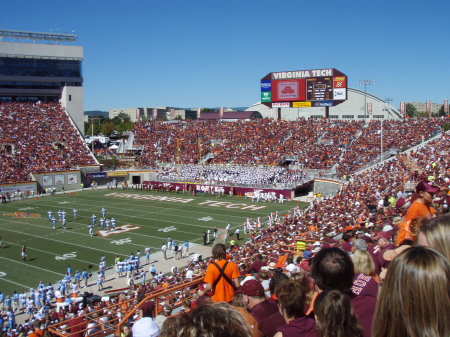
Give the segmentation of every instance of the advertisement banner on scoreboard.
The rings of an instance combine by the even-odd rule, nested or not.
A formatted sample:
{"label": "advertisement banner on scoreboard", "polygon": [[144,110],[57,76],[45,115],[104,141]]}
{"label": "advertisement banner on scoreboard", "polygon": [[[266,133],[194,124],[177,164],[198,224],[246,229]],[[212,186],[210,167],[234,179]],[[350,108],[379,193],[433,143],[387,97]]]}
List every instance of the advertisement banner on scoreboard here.
{"label": "advertisement banner on scoreboard", "polygon": [[271,81],[261,81],[261,91],[271,91],[272,87],[271,85]]}
{"label": "advertisement banner on scoreboard", "polygon": [[261,92],[261,102],[271,102],[272,100],[271,92],[270,91],[268,92]]}
{"label": "advertisement banner on scoreboard", "polygon": [[314,102],[314,107],[328,107],[333,106],[333,101],[317,101],[319,102]]}
{"label": "advertisement banner on scoreboard", "polygon": [[290,107],[290,103],[288,102],[278,102],[276,103],[272,103],[272,108],[288,108]]}
{"label": "advertisement banner on scoreboard", "polygon": [[333,99],[336,100],[345,100],[347,99],[346,94],[346,89],[344,88],[340,88],[342,89],[333,89]]}
{"label": "advertisement banner on scoreboard", "polygon": [[292,103],[292,107],[297,108],[307,107],[311,107],[312,106],[312,102],[304,101],[302,102],[294,102]]}
{"label": "advertisement banner on scoreboard", "polygon": [[336,89],[342,88],[346,88],[347,87],[346,82],[347,77],[345,76],[338,76],[333,78],[333,87]]}

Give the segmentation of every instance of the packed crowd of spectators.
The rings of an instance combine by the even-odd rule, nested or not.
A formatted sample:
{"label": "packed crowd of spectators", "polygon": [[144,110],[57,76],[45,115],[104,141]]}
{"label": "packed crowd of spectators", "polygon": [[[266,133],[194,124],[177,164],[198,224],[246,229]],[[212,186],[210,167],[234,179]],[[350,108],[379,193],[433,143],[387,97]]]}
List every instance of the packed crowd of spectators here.
{"label": "packed crowd of spectators", "polygon": [[[444,218],[444,248],[433,245],[430,235],[427,242],[440,253],[424,248],[405,249],[419,240],[405,241],[398,247],[395,242],[397,225],[406,212],[415,195],[405,187],[423,181],[436,189],[434,206],[439,214],[448,211],[450,182],[450,135],[446,134],[407,154],[402,154],[371,169],[351,176],[349,182],[334,196],[313,200],[305,211],[298,207],[284,214],[268,214],[266,223],[261,226],[251,219],[247,218],[248,241],[242,243],[230,230],[228,240],[229,246],[227,260],[237,265],[240,289],[232,295],[234,310],[226,305],[209,304],[209,295],[202,286],[196,294],[186,290],[162,301],[167,317],[176,303],[183,302],[185,314],[163,320],[153,330],[156,337],[161,329],[161,336],[191,336],[186,331],[195,331],[204,325],[209,329],[218,329],[214,324],[217,312],[222,312],[222,326],[229,328],[228,335],[241,336],[288,336],[292,333],[299,333],[299,328],[307,329],[305,336],[332,336],[329,332],[334,319],[346,322],[345,336],[399,336],[390,333],[388,325],[403,329],[426,329],[426,321],[430,321],[438,335],[448,335],[450,329],[445,316],[450,308],[448,303],[449,247],[448,216]],[[69,317],[82,316],[88,317],[90,312],[103,307],[109,322],[116,324],[146,293],[185,281],[189,275],[207,273],[211,265],[206,262],[190,263],[184,271],[175,270],[169,275],[156,276],[138,292],[129,290],[114,299],[110,298],[97,302],[96,307],[75,305],[58,311],[49,311],[42,320],[62,320]],[[353,152],[364,148],[364,159],[377,155],[370,147],[378,148],[380,139],[373,142],[358,140],[364,135],[373,134],[380,125],[375,122],[361,129],[357,123],[338,122],[334,131],[328,132],[326,122],[315,141],[325,146],[334,146],[333,133],[338,133],[340,142]],[[165,145],[172,146],[173,154],[177,154],[177,136],[189,134],[191,150],[198,148],[198,141],[191,136],[201,133],[201,144],[208,144],[209,133],[202,133],[186,122],[180,130],[169,124],[142,124],[137,126],[147,139],[152,139],[154,130],[158,135],[154,155],[149,162],[160,160]],[[386,148],[393,147],[401,149],[416,145],[438,130],[441,121],[408,121],[406,126],[384,121]],[[418,293],[418,284],[424,281],[413,278],[422,273],[440,272],[419,269],[431,264],[423,263],[414,265],[413,253],[440,264],[445,276],[432,278],[425,294],[419,294],[416,305],[404,305],[409,311],[400,319],[395,316],[392,303],[387,307],[389,297],[396,296],[395,306],[409,300],[404,293],[391,293],[396,281],[400,284],[411,285],[410,291]],[[437,305],[425,308],[433,315],[433,320],[412,320],[410,316],[421,306],[424,297],[443,298],[443,305],[436,311]],[[325,274],[326,264],[319,266],[317,261],[324,261],[331,254],[339,267],[338,274]],[[402,266],[412,266],[419,272],[407,279],[402,279]],[[240,330],[224,317],[235,315],[236,311],[241,311]],[[339,308],[337,317],[323,314],[326,302],[329,310]],[[198,166],[189,165],[185,176],[197,174]],[[210,170],[211,178],[224,179],[221,171]],[[357,258],[369,260],[370,268],[364,268]],[[446,285],[445,292],[439,294],[441,278]],[[209,132],[214,129],[214,123],[206,123],[205,128]],[[402,130],[402,140],[394,137],[396,130]],[[268,123],[267,127],[276,127],[287,122]],[[206,312],[209,316],[208,325],[200,316]],[[224,144],[224,140],[210,140],[209,144]],[[132,301],[122,306],[123,312],[116,308],[128,299]],[[89,336],[93,331],[87,330],[77,336]],[[10,329],[6,332],[12,337],[19,333]],[[402,335],[423,335],[420,330],[414,334],[409,332]],[[22,331],[33,331],[29,323]],[[379,280],[385,280],[386,288],[380,286]],[[296,308],[289,299],[295,295]],[[168,176],[179,173],[167,171],[163,174]],[[402,327],[402,322],[407,322],[410,326]],[[284,136],[289,140],[293,136],[288,134]],[[354,167],[343,172],[355,171]],[[225,134],[224,127],[219,133]]]}
{"label": "packed crowd of spectators", "polygon": [[431,119],[388,120],[383,122],[382,129],[379,121],[371,121],[366,124],[362,121],[329,121],[325,119],[302,119],[295,121],[277,121],[268,119],[244,122],[202,122],[190,121],[175,123],[138,122],[135,126],[135,143],[144,147],[138,162],[140,166],[157,168],[164,163],[189,164],[197,164],[202,160],[207,160],[211,164],[235,164],[247,167],[262,165],[276,166],[282,164],[286,159],[292,160],[300,167],[307,169],[330,169],[336,166],[337,176],[349,175],[369,163],[380,158],[381,146],[381,132],[383,136],[383,152],[393,150],[399,152],[419,144],[441,131],[442,125],[448,122],[448,118]]}
{"label": "packed crowd of spectators", "polygon": [[168,181],[204,181],[217,184],[258,185],[274,185],[280,183],[288,183],[303,181],[307,175],[305,170],[291,170],[278,166],[252,167],[252,170],[242,166],[236,165],[209,165],[187,164],[179,168],[163,169],[158,172],[157,180]]}
{"label": "packed crowd of spectators", "polygon": [[373,121],[365,128],[361,129],[362,133],[347,149],[340,161],[337,170],[340,176],[345,174],[349,174],[362,167],[367,163],[375,159],[380,155],[381,147],[381,137],[383,137],[383,151],[385,152],[391,149],[395,149],[400,152],[419,144],[429,138],[438,133],[445,119],[439,119],[434,121],[429,119],[411,119],[406,122],[402,120],[393,120],[383,121],[382,126],[380,121]]}
{"label": "packed crowd of spectators", "polygon": [[60,105],[56,103],[1,103],[0,108],[0,143],[2,147],[0,153],[0,182],[6,183],[30,181],[32,172],[56,171],[73,169],[80,165],[92,165],[96,164],[90,152],[86,147],[79,133],[71,123],[68,116]]}
{"label": "packed crowd of spectators", "polygon": [[[450,147],[450,135],[444,135],[406,155],[402,154],[371,169],[352,177],[336,196],[315,199],[305,211],[297,207],[285,214],[271,213],[264,219],[268,221],[261,226],[249,218],[245,221],[253,226],[240,224],[248,234],[247,241],[236,239],[232,229],[228,234],[229,246],[227,260],[235,264],[239,273],[238,278],[240,287],[233,298],[233,307],[222,307],[209,303],[209,295],[201,285],[197,293],[187,288],[159,301],[159,320],[153,310],[151,314],[155,331],[161,332],[161,336],[169,336],[173,323],[180,330],[184,324],[191,324],[200,310],[211,310],[210,315],[214,315],[216,309],[224,310],[230,315],[237,311],[242,313],[244,319],[253,329],[248,329],[244,336],[274,336],[278,331],[287,336],[290,328],[296,328],[286,323],[302,319],[302,325],[311,335],[330,336],[325,333],[332,319],[349,319],[349,336],[388,336],[379,331],[387,324],[372,325],[373,320],[380,321],[388,308],[383,307],[386,296],[400,296],[395,293],[387,293],[398,275],[389,269],[391,264],[397,269],[402,267],[396,261],[396,256],[403,260],[406,254],[401,254],[406,245],[414,245],[414,241],[404,241],[398,247],[395,243],[397,225],[405,213],[413,195],[406,187],[411,182],[415,187],[418,181],[425,181],[436,190],[434,206],[438,213],[448,211],[450,180],[450,157],[447,152]],[[56,321],[82,314],[87,318],[86,324],[92,320],[91,312],[102,308],[112,327],[139,302],[141,294],[175,285],[205,273],[211,265],[208,261],[189,263],[185,270],[173,270],[169,275],[157,275],[139,291],[128,290],[116,298],[105,298],[94,306],[69,306],[57,312],[50,310],[46,317]],[[442,219],[436,218],[437,223],[444,223],[442,245],[435,247],[440,253],[423,248],[419,255],[442,262],[444,268],[448,268],[449,246],[449,217],[444,215]],[[332,253],[339,263],[339,277],[329,282],[321,278],[321,272],[314,264]],[[279,306],[289,308],[289,301],[285,295],[288,290],[291,297],[300,292],[304,294],[297,299],[302,305],[293,312],[283,312]],[[342,304],[337,312],[339,317],[323,317],[324,303],[334,304],[333,299]],[[168,319],[177,305],[192,316],[181,315]],[[440,323],[435,328],[448,332],[448,325]],[[435,244],[431,235],[424,232],[430,245]],[[410,282],[415,285],[416,280],[412,274],[409,279],[401,282]],[[380,286],[380,280],[386,280],[386,291]],[[416,324],[409,317],[405,320],[414,328]],[[84,331],[82,335],[89,336],[93,329]],[[448,293],[438,295],[448,301]],[[401,265],[413,264],[410,258]],[[427,291],[438,289],[430,284]],[[260,309],[262,304],[270,313]],[[134,324],[132,319],[124,327]],[[442,312],[432,313],[441,317]],[[389,321],[392,326],[399,322]],[[278,297],[279,307],[274,303]],[[409,310],[420,307],[421,303]],[[119,305],[128,300],[127,305]],[[380,308],[376,309],[378,300]]]}

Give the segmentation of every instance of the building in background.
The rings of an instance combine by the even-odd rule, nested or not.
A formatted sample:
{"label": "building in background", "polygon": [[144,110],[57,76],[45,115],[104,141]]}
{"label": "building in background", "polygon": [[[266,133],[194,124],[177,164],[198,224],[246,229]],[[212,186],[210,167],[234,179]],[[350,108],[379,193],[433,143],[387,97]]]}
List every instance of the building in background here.
{"label": "building in background", "polygon": [[[8,30],[0,30],[0,37],[4,39],[0,43],[0,102],[59,102],[66,110],[79,130],[84,134],[84,103],[82,70],[83,52],[83,47],[64,44],[73,42],[78,38],[71,34],[58,34]],[[46,41],[40,43],[35,41]]]}
{"label": "building in background", "polygon": [[[416,111],[420,113],[426,113],[427,111],[427,103],[425,102],[411,102],[408,104],[410,104],[415,107]],[[437,114],[442,106],[442,103],[431,103],[430,101],[430,113],[433,114]]]}
{"label": "building in background", "polygon": [[197,119],[197,110],[191,109],[185,109],[170,107],[132,107],[134,108],[114,109],[109,110],[109,118],[112,119],[122,113],[130,117],[130,119],[133,123],[139,120],[157,120],[164,121],[168,120],[185,119]]}

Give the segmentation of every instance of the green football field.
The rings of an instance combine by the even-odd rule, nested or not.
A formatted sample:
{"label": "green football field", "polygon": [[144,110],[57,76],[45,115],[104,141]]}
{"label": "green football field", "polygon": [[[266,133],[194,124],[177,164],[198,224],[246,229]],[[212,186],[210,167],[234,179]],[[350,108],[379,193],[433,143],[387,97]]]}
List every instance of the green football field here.
{"label": "green football field", "polygon": [[[178,241],[188,240],[193,244],[204,244],[202,235],[207,229],[224,228],[229,222],[233,229],[239,226],[242,234],[242,225],[247,217],[255,219],[259,216],[266,222],[267,215],[271,212],[279,210],[281,215],[286,210],[294,208],[298,202],[274,203],[256,203],[242,197],[180,194],[159,192],[148,192],[132,190],[108,189],[109,190],[84,191],[48,196],[43,198],[22,200],[0,205],[0,235],[2,239],[2,247],[0,251],[0,291],[10,295],[14,290],[21,291],[36,286],[41,280],[45,282],[55,282],[63,277],[69,264],[75,270],[97,271],[101,255],[106,256],[108,266],[112,264],[116,256],[127,257],[138,250],[143,252],[146,246],[151,247],[151,254],[159,252],[162,244],[169,236]],[[106,208],[106,218],[116,218],[116,231],[108,232],[104,231],[98,226],[102,207]],[[67,229],[63,230],[57,216],[58,210],[65,210],[67,214]],[[94,237],[89,235],[87,226],[90,222],[93,214],[97,215],[97,224]],[[49,209],[56,219],[57,229],[53,230],[48,217]],[[24,262],[21,258],[21,248],[26,244],[28,259]],[[73,218],[73,208],[78,209],[78,219]]]}

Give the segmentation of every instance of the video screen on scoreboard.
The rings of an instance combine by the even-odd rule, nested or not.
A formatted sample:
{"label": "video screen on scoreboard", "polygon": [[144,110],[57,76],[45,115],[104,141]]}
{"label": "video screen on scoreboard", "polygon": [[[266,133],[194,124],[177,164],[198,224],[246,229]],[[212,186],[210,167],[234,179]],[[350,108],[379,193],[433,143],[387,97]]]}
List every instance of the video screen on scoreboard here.
{"label": "video screen on scoreboard", "polygon": [[307,101],[314,101],[333,100],[333,77],[319,77],[317,78],[310,78],[306,79],[306,91],[307,89],[306,98]]}
{"label": "video screen on scoreboard", "polygon": [[306,97],[305,96],[306,87],[305,86],[306,82],[305,79],[293,79],[291,80],[278,80],[272,81],[272,101],[304,101]]}

